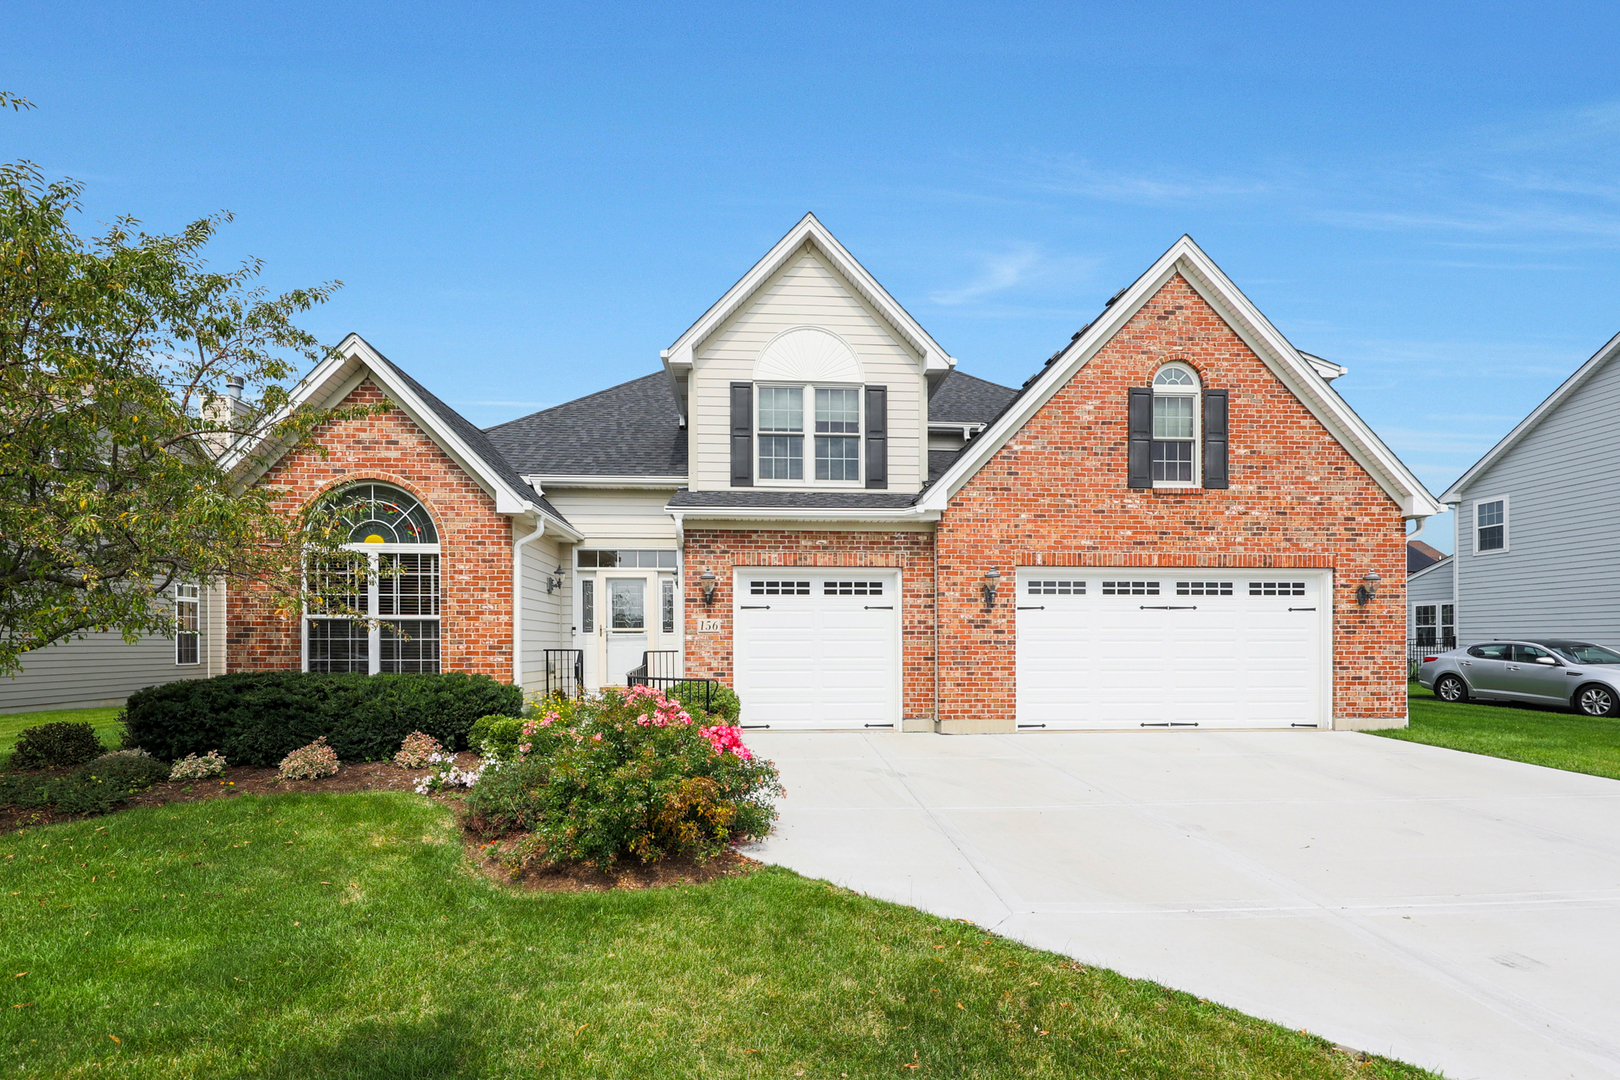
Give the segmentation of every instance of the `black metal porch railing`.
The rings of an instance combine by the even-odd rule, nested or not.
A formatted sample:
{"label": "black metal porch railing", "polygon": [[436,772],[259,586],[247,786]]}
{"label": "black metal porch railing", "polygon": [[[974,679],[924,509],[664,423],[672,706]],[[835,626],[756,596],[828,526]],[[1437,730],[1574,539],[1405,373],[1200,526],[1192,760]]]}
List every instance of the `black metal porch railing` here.
{"label": "black metal porch railing", "polygon": [[642,685],[668,693],[674,692],[707,710],[712,712],[714,691],[719,682],[711,678],[689,678],[678,675],[679,655],[677,650],[644,651],[642,665],[627,674],[627,684],[631,686]]}
{"label": "black metal porch railing", "polygon": [[662,679],[676,678],[679,665],[679,650],[644,651],[641,665],[626,674],[626,685],[641,685],[649,678]]}
{"label": "black metal porch railing", "polygon": [[544,690],[547,696],[557,693],[570,698],[578,697],[583,691],[583,650],[571,649],[545,649],[544,654]]}

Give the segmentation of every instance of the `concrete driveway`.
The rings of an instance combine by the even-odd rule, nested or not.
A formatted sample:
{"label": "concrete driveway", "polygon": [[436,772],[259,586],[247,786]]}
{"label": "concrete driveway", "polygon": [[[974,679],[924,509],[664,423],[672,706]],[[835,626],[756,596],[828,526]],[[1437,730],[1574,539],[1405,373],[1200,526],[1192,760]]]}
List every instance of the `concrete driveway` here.
{"label": "concrete driveway", "polygon": [[753,732],[747,742],[779,765],[788,793],[778,830],[752,852],[756,857],[872,895],[974,922],[1020,941],[1178,988],[1358,1049],[1387,1054],[1461,1078],[1620,1077],[1620,782],[1351,733],[1079,733],[996,736]]}

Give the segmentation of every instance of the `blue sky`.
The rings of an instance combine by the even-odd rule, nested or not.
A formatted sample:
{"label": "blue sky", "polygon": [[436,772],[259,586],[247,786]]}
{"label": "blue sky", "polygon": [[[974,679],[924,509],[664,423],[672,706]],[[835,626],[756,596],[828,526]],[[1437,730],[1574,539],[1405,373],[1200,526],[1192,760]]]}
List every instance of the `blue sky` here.
{"label": "blue sky", "polygon": [[[222,208],[237,214],[214,248],[221,263],[259,255],[275,289],[337,277],[347,285],[309,324],[330,340],[356,329],[476,422],[491,424],[654,370],[664,348],[807,209],[816,213],[971,373],[1015,385],[1183,232],[1190,233],[1297,346],[1351,366],[1339,389],[1437,494],[1620,327],[1620,9],[1613,5],[1002,5],[743,5],[84,4],[11,2],[0,47],[0,86],[35,100],[38,111],[0,118],[0,153],[87,183],[87,227],[126,212],[161,230]],[[1449,551],[1449,517],[1426,535]]]}

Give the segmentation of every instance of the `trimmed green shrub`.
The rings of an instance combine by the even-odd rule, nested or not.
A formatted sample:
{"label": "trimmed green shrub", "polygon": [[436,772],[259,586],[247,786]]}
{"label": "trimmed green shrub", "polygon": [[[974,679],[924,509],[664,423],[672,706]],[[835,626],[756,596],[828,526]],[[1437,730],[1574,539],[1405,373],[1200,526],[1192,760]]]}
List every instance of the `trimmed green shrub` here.
{"label": "trimmed green shrub", "polygon": [[467,797],[468,823],[487,837],[513,831],[529,832],[512,853],[517,866],[531,858],[550,864],[584,861],[605,868],[628,855],[646,863],[677,854],[704,859],[718,855],[734,840],[767,833],[776,815],[774,799],[782,793],[773,764],[754,757],[742,743],[740,729],[726,725],[704,726],[674,699],[642,686],[623,693],[611,689],[566,709],[523,721],[516,759],[481,774]]}
{"label": "trimmed green shrub", "polygon": [[[731,688],[718,682],[706,687],[702,682],[677,682],[673,687],[670,695],[680,701],[688,710],[705,712],[711,719],[722,720],[727,724],[735,725],[739,718],[741,709],[740,700]],[[705,707],[705,696],[710,703]]]}
{"label": "trimmed green shrub", "polygon": [[82,722],[56,722],[25,729],[18,737],[10,762],[11,769],[32,769],[79,765],[92,760],[107,751],[91,724]]}
{"label": "trimmed green shrub", "polygon": [[66,814],[87,814],[104,813],[134,794],[168,778],[169,767],[143,751],[130,750],[106,754],[65,776],[0,776],[0,806],[14,806],[26,809],[49,809]]}
{"label": "trimmed green shrub", "polygon": [[516,760],[519,756],[518,746],[525,721],[521,718],[501,715],[491,715],[480,718],[473,725],[468,736],[469,748],[483,756],[505,762]]}
{"label": "trimmed green shrub", "polygon": [[494,713],[515,713],[523,707],[521,690],[483,675],[439,674],[332,675],[279,671],[235,674],[172,683],[140,691],[130,696],[125,711],[125,745],[139,745],[168,760],[217,749],[235,765],[270,766],[323,736],[342,760],[388,760],[413,732],[427,733],[451,750],[464,749],[474,719]]}

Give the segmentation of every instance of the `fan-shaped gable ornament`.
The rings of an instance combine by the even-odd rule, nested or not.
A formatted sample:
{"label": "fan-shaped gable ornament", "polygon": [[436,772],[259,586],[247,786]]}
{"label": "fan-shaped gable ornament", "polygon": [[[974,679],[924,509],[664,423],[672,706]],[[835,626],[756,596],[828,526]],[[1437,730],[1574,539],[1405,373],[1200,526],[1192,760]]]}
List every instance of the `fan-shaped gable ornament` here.
{"label": "fan-shaped gable ornament", "polygon": [[778,335],[765,346],[755,366],[754,381],[816,382],[821,383],[864,383],[860,361],[850,346],[834,333],[817,327],[803,326],[787,330]]}

